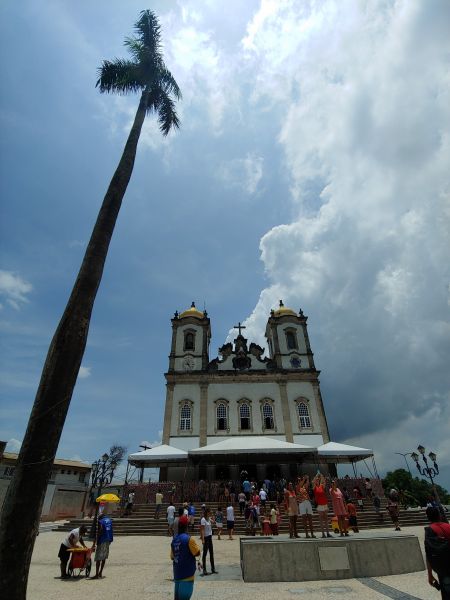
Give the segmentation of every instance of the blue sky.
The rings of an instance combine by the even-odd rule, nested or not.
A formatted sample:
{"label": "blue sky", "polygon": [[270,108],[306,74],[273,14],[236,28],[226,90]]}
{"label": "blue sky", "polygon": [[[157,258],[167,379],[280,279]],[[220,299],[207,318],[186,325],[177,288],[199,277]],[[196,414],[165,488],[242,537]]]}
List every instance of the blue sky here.
{"label": "blue sky", "polygon": [[447,67],[450,7],[444,0],[431,3],[390,2],[190,1],[139,2],[35,1],[1,4],[1,207],[0,324],[2,336],[0,437],[13,449],[21,442],[48,345],[71,289],[100,203],[123,147],[138,98],[100,95],[94,86],[100,61],[126,55],[123,42],[142,8],[151,8],[160,16],[166,61],[183,91],[180,131],[163,140],[151,118],[145,125],[132,178],[116,228],[93,315],[87,350],[57,454],[92,461],[113,443],[123,443],[134,452],[142,441],[157,442],[162,425],[165,391],[163,373],[167,369],[173,311],[185,309],[192,300],[207,307],[213,325],[212,356],[238,320],[246,322],[248,338],[262,344],[266,317],[279,298],[309,316],[309,331],[333,439],[374,448],[380,471],[403,465],[394,451],[407,452],[421,443],[437,452],[443,471],[442,482],[450,487],[449,324],[449,75]]}

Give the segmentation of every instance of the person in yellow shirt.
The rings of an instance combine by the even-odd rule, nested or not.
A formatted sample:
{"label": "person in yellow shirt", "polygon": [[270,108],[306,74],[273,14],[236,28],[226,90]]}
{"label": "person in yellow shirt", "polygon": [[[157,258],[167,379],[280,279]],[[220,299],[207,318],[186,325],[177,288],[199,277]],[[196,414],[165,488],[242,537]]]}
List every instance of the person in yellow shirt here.
{"label": "person in yellow shirt", "polygon": [[183,515],[179,518],[178,525],[178,533],[173,539],[171,543],[171,558],[173,562],[174,583],[175,585],[174,596],[174,600],[189,600],[192,596],[194,584],[194,579],[196,568],[196,562],[195,557],[200,556],[200,548],[194,539],[187,533],[188,525],[188,517]]}

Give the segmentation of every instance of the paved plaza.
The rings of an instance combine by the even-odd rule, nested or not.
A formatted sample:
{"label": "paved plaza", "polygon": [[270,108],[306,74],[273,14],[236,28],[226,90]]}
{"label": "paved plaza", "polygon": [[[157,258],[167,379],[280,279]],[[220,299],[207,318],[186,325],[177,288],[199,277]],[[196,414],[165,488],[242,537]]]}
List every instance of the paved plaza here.
{"label": "paved plaza", "polygon": [[[105,577],[100,580],[85,579],[85,577],[60,580],[58,576],[59,570],[58,550],[63,536],[62,532],[42,531],[36,541],[29,578],[28,595],[29,600],[69,600],[87,596],[92,600],[101,599],[116,600],[143,600],[147,598],[157,600],[168,600],[173,596],[172,568],[169,556],[170,539],[166,537],[131,536],[117,537],[111,547],[111,554],[105,568]],[[232,540],[213,540],[218,576],[196,577],[193,599],[242,600],[260,598],[279,600],[299,598],[311,600],[328,599],[381,600],[386,597],[401,600],[439,600],[440,594],[428,585],[425,571],[409,574],[359,580],[351,579],[335,581],[268,583],[244,583],[241,578],[239,563],[239,538]],[[423,527],[403,528],[404,533],[412,533],[419,537],[422,547]]]}

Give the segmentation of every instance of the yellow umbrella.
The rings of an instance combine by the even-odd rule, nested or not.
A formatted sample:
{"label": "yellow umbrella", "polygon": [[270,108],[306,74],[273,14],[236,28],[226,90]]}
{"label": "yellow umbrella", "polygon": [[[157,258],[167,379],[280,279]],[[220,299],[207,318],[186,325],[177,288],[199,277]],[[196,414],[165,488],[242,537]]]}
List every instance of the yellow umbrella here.
{"label": "yellow umbrella", "polygon": [[107,493],[105,494],[100,495],[102,496],[97,497],[96,502],[104,502],[119,503],[120,501],[119,497],[116,495],[111,493]]}

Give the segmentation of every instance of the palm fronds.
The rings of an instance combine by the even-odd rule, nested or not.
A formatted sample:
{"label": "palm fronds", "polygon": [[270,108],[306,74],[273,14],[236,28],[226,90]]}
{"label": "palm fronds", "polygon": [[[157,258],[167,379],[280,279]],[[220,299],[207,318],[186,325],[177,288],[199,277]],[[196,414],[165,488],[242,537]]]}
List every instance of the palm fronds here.
{"label": "palm fronds", "polygon": [[100,88],[100,92],[126,94],[132,92],[138,92],[145,88],[145,82],[142,81],[139,71],[139,65],[131,61],[120,59],[115,59],[115,61],[103,61],[102,65],[99,69],[99,78],[95,86]]}
{"label": "palm fronds", "polygon": [[100,92],[126,94],[132,92],[145,92],[147,99],[146,112],[154,111],[157,115],[161,132],[166,136],[172,127],[178,128],[180,124],[179,119],[176,113],[174,99],[181,100],[181,91],[173,76],[164,63],[161,47],[161,38],[160,27],[156,15],[150,10],[141,11],[139,19],[135,25],[135,36],[126,38],[124,43],[131,55],[133,60],[116,59],[112,61],[104,60],[99,70],[99,78],[96,84]]}

